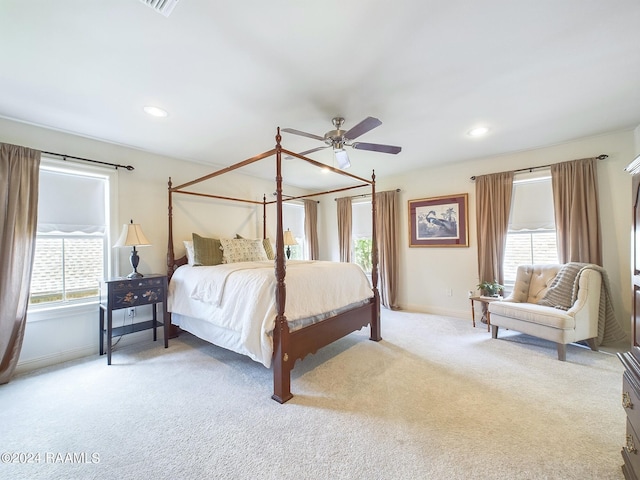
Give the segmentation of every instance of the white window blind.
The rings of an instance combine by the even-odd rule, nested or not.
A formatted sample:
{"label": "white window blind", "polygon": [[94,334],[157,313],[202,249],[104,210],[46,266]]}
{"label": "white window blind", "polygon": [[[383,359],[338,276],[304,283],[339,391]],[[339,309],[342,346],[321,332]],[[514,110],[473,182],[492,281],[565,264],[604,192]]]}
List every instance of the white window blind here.
{"label": "white window blind", "polygon": [[107,222],[105,217],[106,193],[104,177],[100,178],[87,175],[71,174],[54,170],[40,169],[38,212],[38,234],[90,234],[105,235]]}
{"label": "white window blind", "polygon": [[552,187],[549,172],[536,172],[528,174],[521,175],[514,181],[509,226],[509,231],[513,232],[522,231],[555,230]]}
{"label": "white window blind", "polygon": [[368,238],[372,238],[372,206],[370,201],[366,201],[362,202],[352,202],[352,237],[355,239]]}
{"label": "white window blind", "polygon": [[297,204],[285,204],[283,206],[283,229],[285,230],[290,229],[295,239],[304,238],[304,206]]}
{"label": "white window blind", "polygon": [[291,259],[303,260],[306,256],[305,249],[305,231],[304,227],[305,217],[305,210],[303,204],[295,203],[283,203],[283,227],[285,231],[289,229],[292,233],[298,244],[291,247]]}

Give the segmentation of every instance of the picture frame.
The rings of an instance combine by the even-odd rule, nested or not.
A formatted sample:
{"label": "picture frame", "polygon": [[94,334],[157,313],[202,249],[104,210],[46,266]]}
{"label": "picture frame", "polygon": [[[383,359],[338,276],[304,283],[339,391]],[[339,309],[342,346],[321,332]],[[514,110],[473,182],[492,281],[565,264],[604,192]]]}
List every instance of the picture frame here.
{"label": "picture frame", "polygon": [[458,194],[412,200],[408,200],[409,247],[468,247],[468,193]]}

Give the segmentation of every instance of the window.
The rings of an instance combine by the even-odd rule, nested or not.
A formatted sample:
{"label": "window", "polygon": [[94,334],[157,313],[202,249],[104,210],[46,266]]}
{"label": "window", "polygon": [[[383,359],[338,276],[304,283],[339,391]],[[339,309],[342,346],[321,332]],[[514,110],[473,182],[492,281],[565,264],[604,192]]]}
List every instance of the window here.
{"label": "window", "polygon": [[99,169],[71,166],[43,158],[40,169],[37,235],[29,302],[31,306],[56,306],[96,299],[99,294],[99,282],[108,270],[109,249],[108,245],[109,193],[111,173],[98,173]]}
{"label": "window", "polygon": [[305,217],[303,204],[295,203],[283,203],[283,224],[284,230],[289,229],[292,233],[297,242],[297,245],[290,246],[291,252],[290,259],[301,260],[306,258],[305,245],[305,228],[304,223]]}
{"label": "window", "polygon": [[354,255],[353,258],[354,263],[358,264],[367,274],[371,274],[372,266],[371,260],[372,240],[372,206],[370,200],[352,203],[352,228],[353,250]]}
{"label": "window", "polygon": [[512,202],[503,267],[505,285],[510,286],[514,284],[518,265],[537,263],[558,263],[556,236],[553,205],[553,196],[550,176],[548,171],[518,175],[518,179],[514,181]]}

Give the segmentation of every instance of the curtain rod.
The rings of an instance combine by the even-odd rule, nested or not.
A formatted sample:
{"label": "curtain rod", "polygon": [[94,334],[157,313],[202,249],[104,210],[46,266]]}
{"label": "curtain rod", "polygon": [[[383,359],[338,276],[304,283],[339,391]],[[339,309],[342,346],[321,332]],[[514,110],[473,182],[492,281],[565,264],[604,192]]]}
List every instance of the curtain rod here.
{"label": "curtain rod", "polygon": [[[339,197],[342,198],[358,198],[369,197],[373,194],[369,193],[368,193],[366,194],[355,195],[348,197]],[[401,190],[402,189],[398,188],[394,190],[397,192],[400,192]],[[335,201],[339,200],[337,199],[339,198],[334,198]]]}
{"label": "curtain rod", "polygon": [[117,171],[118,168],[123,168],[130,171],[135,169],[130,165],[123,165],[106,162],[90,159],[68,155],[51,152],[45,151],[41,151],[42,154],[52,155],[62,157],[65,162],[68,159],[72,159],[87,162],[105,165],[114,167]]}
{"label": "curtain rod", "polygon": [[[525,168],[514,170],[514,173],[527,172],[531,172],[534,170],[548,168],[552,166],[553,165],[541,165],[543,166],[538,166]],[[599,160],[603,160],[609,157],[608,156],[607,154],[602,154],[594,158]],[[477,178],[476,176],[472,176],[469,180],[473,181]]]}

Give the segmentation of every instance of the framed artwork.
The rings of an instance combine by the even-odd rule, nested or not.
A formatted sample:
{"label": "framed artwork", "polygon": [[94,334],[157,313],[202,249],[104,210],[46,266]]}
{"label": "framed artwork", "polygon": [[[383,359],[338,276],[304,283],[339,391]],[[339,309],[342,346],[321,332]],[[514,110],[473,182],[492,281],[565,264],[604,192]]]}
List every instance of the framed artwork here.
{"label": "framed artwork", "polygon": [[409,200],[408,204],[409,210],[409,247],[468,247],[468,193],[460,194],[414,200]]}

